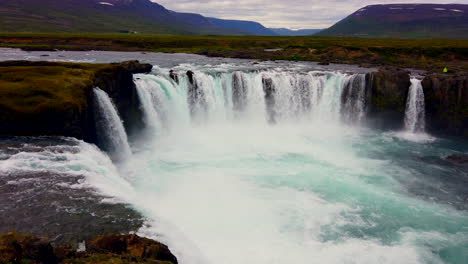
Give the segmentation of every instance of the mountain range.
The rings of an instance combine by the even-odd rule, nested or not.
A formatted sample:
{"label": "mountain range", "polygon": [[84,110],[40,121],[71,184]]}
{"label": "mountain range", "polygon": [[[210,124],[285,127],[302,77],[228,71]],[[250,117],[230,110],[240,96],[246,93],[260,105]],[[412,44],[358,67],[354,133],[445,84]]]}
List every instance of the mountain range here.
{"label": "mountain range", "polygon": [[206,17],[199,14],[175,12],[149,0],[0,0],[0,32],[39,32],[100,33],[132,33],[198,35],[253,35],[276,36],[304,36],[308,35],[352,37],[399,38],[457,38],[468,39],[468,5],[458,4],[406,4],[372,5],[362,8],[325,30],[314,29],[294,30],[283,28],[267,28],[261,24],[253,21],[230,20]]}
{"label": "mountain range", "polygon": [[0,0],[0,32],[79,32],[102,33],[130,33],[134,32],[152,34],[187,34],[198,35],[202,34],[223,35],[280,35],[256,22],[249,21],[227,20],[205,17],[199,14],[175,12],[167,9],[163,6],[149,0]]}
{"label": "mountain range", "polygon": [[388,5],[373,5],[367,6],[358,10],[329,28],[318,33],[317,35],[324,36],[363,37],[388,38],[443,38],[468,39],[468,5],[462,4],[392,4]]}

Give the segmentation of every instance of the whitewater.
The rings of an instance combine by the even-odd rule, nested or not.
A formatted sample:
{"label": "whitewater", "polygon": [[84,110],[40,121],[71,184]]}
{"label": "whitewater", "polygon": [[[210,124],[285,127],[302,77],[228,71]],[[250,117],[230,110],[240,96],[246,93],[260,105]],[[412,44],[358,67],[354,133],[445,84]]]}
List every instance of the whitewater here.
{"label": "whitewater", "polygon": [[[195,71],[192,80],[181,70],[176,81],[170,79],[165,70],[156,68],[153,74],[134,76],[148,129],[140,142],[134,142],[135,152],[123,169],[136,193],[129,200],[152,221],[141,232],[146,235],[157,234],[173,248],[182,263],[309,263],[318,261],[322,263],[455,263],[467,257],[463,249],[468,241],[466,212],[423,199],[430,187],[414,196],[408,193],[414,181],[421,181],[422,173],[410,168],[416,164],[395,164],[396,157],[388,158],[386,152],[402,155],[400,148],[416,153],[404,156],[418,155],[420,143],[406,142],[391,134],[366,128],[364,124],[369,101],[365,75],[339,72],[308,72],[298,73],[281,70],[218,72]],[[425,185],[438,189],[437,183],[427,178]],[[408,111],[415,111],[410,101]],[[448,260],[443,251],[451,252]]]}
{"label": "whitewater", "polygon": [[[185,64],[169,68],[154,67],[153,73],[133,75],[146,127],[136,135],[127,135],[109,97],[102,90],[94,89],[100,117],[100,127],[110,146],[107,154],[87,143],[70,139],[78,149],[70,153],[49,150],[16,154],[0,164],[0,171],[23,170],[48,170],[86,176],[86,180],[74,188],[89,187],[129,204],[146,217],[146,223],[139,233],[167,244],[182,264],[377,263],[468,263],[468,215],[466,199],[467,172],[445,162],[441,158],[454,153],[465,153],[468,147],[465,143],[446,139],[429,138],[425,135],[423,96],[419,80],[412,79],[406,117],[400,131],[387,131],[369,127],[368,119],[370,91],[365,74],[335,70],[301,70],[281,67],[262,69],[251,67],[240,68],[227,65],[208,67]],[[171,79],[169,69],[176,71],[177,79]],[[412,134],[409,138],[400,134]]]}

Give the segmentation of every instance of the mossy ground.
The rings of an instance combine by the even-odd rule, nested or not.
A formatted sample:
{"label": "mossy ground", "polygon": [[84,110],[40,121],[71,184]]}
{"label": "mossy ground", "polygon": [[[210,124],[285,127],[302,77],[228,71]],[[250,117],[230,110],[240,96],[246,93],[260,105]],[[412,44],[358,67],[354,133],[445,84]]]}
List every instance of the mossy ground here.
{"label": "mossy ground", "polygon": [[14,112],[26,114],[41,112],[45,109],[54,109],[58,110],[71,107],[80,110],[86,106],[86,95],[93,83],[93,78],[97,71],[107,68],[106,64],[86,64],[64,63],[52,63],[44,65],[24,65],[12,66],[6,63],[4,67],[0,63],[0,107],[4,109],[8,109]]}

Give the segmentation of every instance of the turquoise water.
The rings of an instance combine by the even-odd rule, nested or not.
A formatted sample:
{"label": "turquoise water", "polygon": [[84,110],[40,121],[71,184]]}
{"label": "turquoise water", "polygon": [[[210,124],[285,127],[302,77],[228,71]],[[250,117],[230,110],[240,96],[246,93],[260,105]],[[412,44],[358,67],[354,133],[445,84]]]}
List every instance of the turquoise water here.
{"label": "turquoise water", "polygon": [[[157,234],[169,244],[183,263],[464,263],[468,262],[468,217],[466,200],[468,181],[466,169],[456,167],[443,160],[446,155],[467,152],[466,143],[434,138],[424,134],[382,131],[366,128],[365,124],[346,125],[340,104],[340,94],[346,85],[347,75],[338,73],[313,74],[307,87],[311,92],[312,109],[303,110],[294,90],[300,78],[288,73],[244,73],[243,78],[248,87],[245,110],[231,113],[232,100],[223,93],[237,88],[223,86],[223,80],[233,78],[229,73],[215,75],[199,72],[197,83],[203,86],[206,106],[196,105],[195,113],[189,111],[191,106],[183,99],[190,90],[186,79],[180,83],[155,81],[166,76],[139,76],[138,88],[147,90],[158,107],[159,120],[152,125],[160,127],[154,135],[146,135],[144,143],[135,143],[135,155],[122,169],[134,188],[133,204],[149,218],[149,226],[140,232],[147,234]],[[261,80],[266,76],[273,78],[277,91],[276,105],[278,122],[273,125],[266,122]],[[318,99],[313,96],[315,90],[322,94]],[[160,111],[161,103],[167,111]]]}
{"label": "turquoise water", "polygon": [[[69,188],[93,187],[119,201],[127,202],[146,217],[146,224],[138,233],[159,240],[169,245],[182,264],[202,264],[367,263],[442,263],[461,264],[468,263],[468,168],[455,166],[443,159],[450,154],[468,154],[468,143],[459,139],[437,138],[427,134],[404,131],[384,131],[367,127],[366,123],[367,99],[363,76],[342,72],[299,72],[276,69],[240,72],[195,70],[195,83],[191,84],[184,73],[190,65],[174,68],[179,75],[179,84],[167,77],[167,69],[157,69],[150,75],[134,75],[142,105],[146,127],[140,134],[129,137],[132,154],[125,160],[115,164],[94,146],[73,140],[73,151],[68,152],[41,147],[34,151],[1,154],[0,173],[18,170],[49,171],[73,175],[86,175],[86,180]],[[271,78],[275,93],[268,109],[262,82]],[[353,95],[346,101],[341,96],[346,92]],[[191,94],[195,100],[187,100]]]}

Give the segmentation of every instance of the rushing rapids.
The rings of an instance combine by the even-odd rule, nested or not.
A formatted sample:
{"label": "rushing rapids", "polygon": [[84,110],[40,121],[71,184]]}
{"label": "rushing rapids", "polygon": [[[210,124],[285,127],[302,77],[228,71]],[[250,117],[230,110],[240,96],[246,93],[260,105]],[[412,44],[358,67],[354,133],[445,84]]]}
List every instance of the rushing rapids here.
{"label": "rushing rapids", "polygon": [[[461,249],[468,241],[464,223],[468,218],[466,213],[426,201],[433,199],[443,204],[454,197],[463,206],[463,191],[453,185],[458,183],[448,181],[439,186],[439,180],[425,178],[427,173],[414,158],[398,151],[386,153],[392,144],[405,151],[410,145],[417,157],[424,145],[399,139],[398,134],[384,133],[365,128],[366,113],[369,107],[369,91],[365,75],[315,71],[298,73],[278,70],[217,72],[180,70],[167,75],[168,70],[156,69],[155,74],[134,76],[147,126],[144,139],[133,158],[128,161],[124,174],[132,176],[132,185],[139,194],[129,200],[155,222],[143,232],[163,234],[165,241],[173,247],[182,263],[308,263],[313,259],[320,259],[324,263],[457,263],[468,256]],[[407,122],[421,122],[421,106],[418,82],[414,81],[408,99]],[[439,167],[434,175],[446,175],[450,170]],[[424,188],[416,190],[413,183],[423,181]],[[453,195],[435,190],[440,188]],[[444,151],[433,147],[434,152]]]}
{"label": "rushing rapids", "polygon": [[[91,145],[79,141],[73,153],[55,153],[43,152],[11,155],[1,152],[0,172],[9,172],[21,169],[48,170],[86,175],[86,183],[103,193],[127,202],[147,218],[147,225],[140,230],[141,235],[153,237],[169,245],[182,264],[244,263],[249,264],[300,263],[449,263],[454,264],[465,263],[468,258],[468,207],[466,202],[467,170],[443,161],[447,155],[466,152],[468,146],[461,141],[441,140],[407,141],[396,132],[377,130],[366,126],[370,102],[370,88],[365,74],[336,70],[306,70],[280,66],[258,68],[250,64],[237,67],[229,65],[206,66],[188,65],[155,67],[152,74],[137,74],[134,79],[145,126],[139,134],[127,136],[109,97],[95,89],[99,103],[95,110],[105,117],[99,124],[102,140],[112,145],[107,151],[114,157],[115,153],[124,153],[123,157],[114,160],[115,168],[108,158]],[[418,137],[421,126],[422,97],[419,84],[413,80],[408,99],[406,128]]]}

